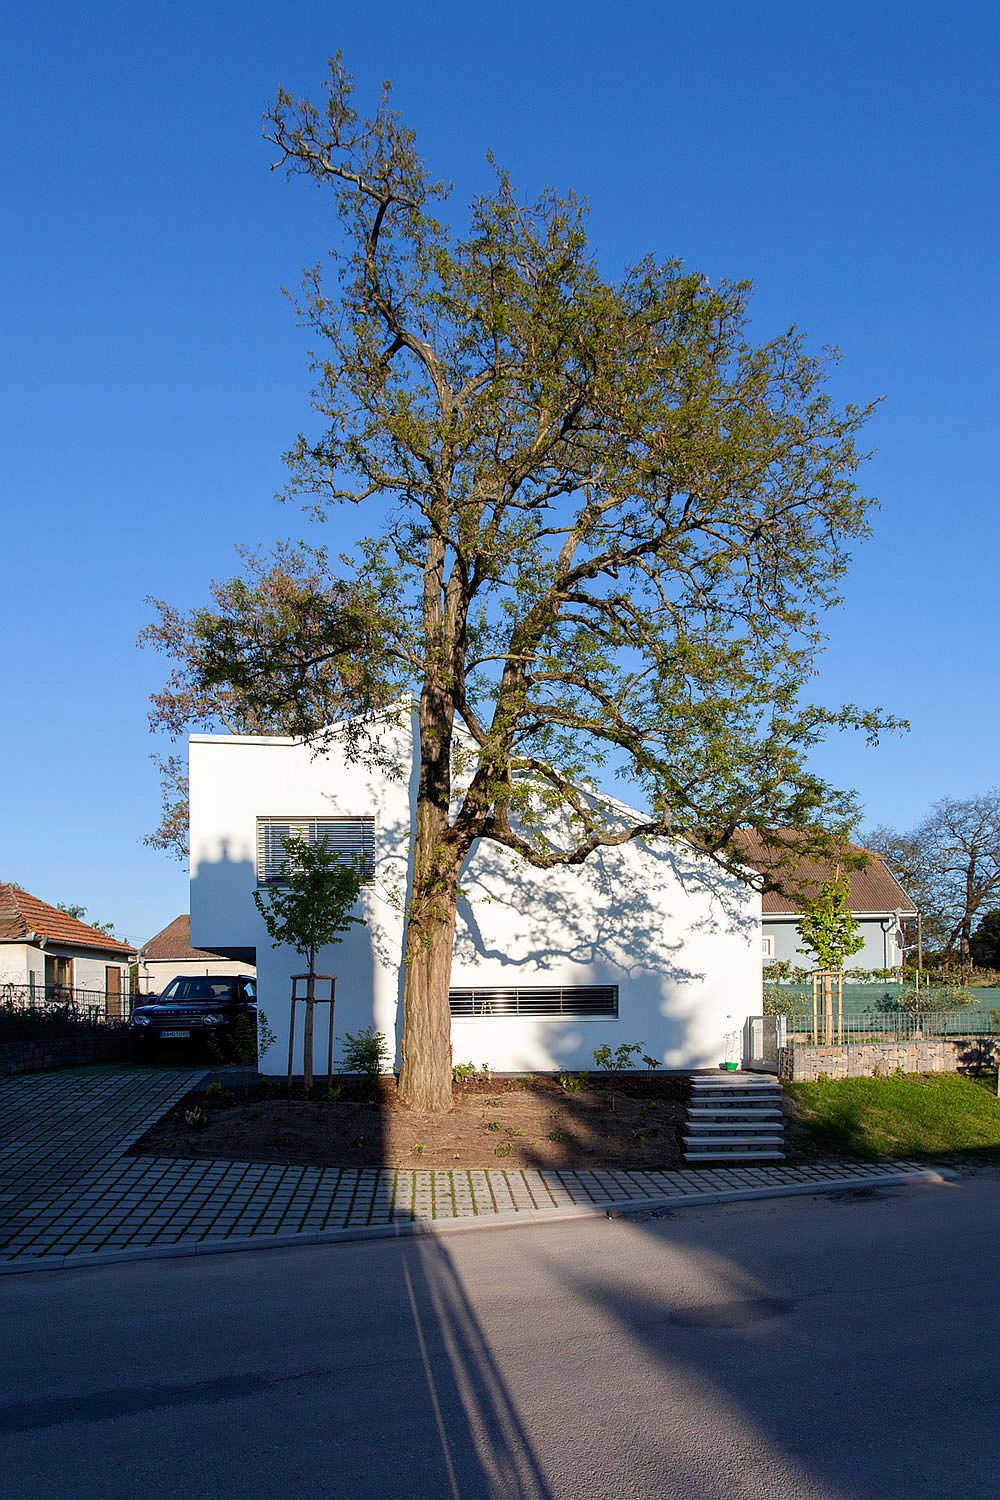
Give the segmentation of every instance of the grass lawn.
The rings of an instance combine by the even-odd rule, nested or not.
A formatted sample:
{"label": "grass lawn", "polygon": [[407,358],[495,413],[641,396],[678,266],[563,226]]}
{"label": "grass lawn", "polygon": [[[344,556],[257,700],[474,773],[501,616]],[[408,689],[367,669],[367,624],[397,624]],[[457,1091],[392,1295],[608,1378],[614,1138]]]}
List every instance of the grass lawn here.
{"label": "grass lawn", "polygon": [[799,1124],[790,1131],[789,1145],[806,1153],[843,1154],[860,1157],[935,1157],[959,1153],[1000,1160],[1000,1101],[996,1097],[996,1074],[990,1073],[978,1078],[962,1075],[913,1075],[805,1083],[786,1082],[783,1086]]}

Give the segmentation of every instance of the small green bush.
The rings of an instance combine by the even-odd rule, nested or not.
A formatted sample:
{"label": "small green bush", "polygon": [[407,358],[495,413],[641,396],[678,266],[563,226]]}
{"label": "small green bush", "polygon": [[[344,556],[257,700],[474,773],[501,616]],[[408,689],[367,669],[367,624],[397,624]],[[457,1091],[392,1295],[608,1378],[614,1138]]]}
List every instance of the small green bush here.
{"label": "small green bush", "polygon": [[373,1083],[377,1083],[391,1059],[385,1035],[369,1027],[355,1034],[345,1033],[343,1049],[343,1064],[346,1071],[364,1073]]}
{"label": "small green bush", "polygon": [[643,1044],[622,1044],[613,1050],[608,1044],[603,1044],[592,1051],[596,1066],[604,1071],[613,1072],[621,1071],[631,1067],[633,1057],[643,1053]]}

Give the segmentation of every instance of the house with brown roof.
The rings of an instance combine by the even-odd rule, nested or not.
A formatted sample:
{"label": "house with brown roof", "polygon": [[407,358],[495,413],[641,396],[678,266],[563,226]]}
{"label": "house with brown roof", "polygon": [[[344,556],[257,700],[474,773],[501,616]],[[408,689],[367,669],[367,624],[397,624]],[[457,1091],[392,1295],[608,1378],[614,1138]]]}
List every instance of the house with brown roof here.
{"label": "house with brown roof", "polygon": [[837,852],[823,856],[811,852],[791,833],[785,833],[766,846],[757,835],[744,835],[747,864],[766,876],[768,887],[761,895],[763,963],[789,962],[796,967],[811,967],[810,958],[802,952],[798,922],[804,902],[818,894],[821,884],[840,872],[848,882],[850,909],[860,927],[865,946],[848,961],[851,969],[897,969],[904,961],[907,940],[906,925],[918,919],[918,909],[880,855],[844,842]]}
{"label": "house with brown roof", "polygon": [[128,969],[135,952],[129,945],[43,901],[11,883],[0,883],[0,997],[18,1001],[73,999],[79,1006],[96,1006],[112,1017],[127,1013]]}
{"label": "house with brown roof", "polygon": [[256,975],[255,950],[226,949],[222,950],[196,948],[192,946],[190,936],[190,915],[182,914],[140,948],[138,967],[139,991],[145,995],[160,994],[171,979],[180,975]]}

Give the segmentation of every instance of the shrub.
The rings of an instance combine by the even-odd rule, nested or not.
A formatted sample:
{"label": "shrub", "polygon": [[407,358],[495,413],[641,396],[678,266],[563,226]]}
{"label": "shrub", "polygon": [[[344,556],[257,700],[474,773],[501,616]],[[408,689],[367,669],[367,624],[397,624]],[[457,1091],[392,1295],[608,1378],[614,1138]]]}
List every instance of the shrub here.
{"label": "shrub", "polygon": [[365,1074],[373,1083],[377,1082],[391,1060],[385,1035],[369,1027],[355,1034],[345,1033],[343,1049],[343,1064],[347,1072],[359,1072]]}
{"label": "shrub", "polygon": [[593,1050],[594,1063],[600,1068],[611,1073],[628,1069],[631,1065],[633,1057],[643,1053],[643,1044],[622,1044],[613,1050],[607,1043]]}

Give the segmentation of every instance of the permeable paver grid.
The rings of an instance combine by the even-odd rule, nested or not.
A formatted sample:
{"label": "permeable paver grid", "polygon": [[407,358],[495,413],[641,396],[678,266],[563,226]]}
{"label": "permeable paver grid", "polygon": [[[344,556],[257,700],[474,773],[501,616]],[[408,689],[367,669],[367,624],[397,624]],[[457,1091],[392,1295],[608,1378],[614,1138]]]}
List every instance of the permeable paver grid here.
{"label": "permeable paver grid", "polygon": [[203,1069],[136,1069],[104,1066],[25,1075],[0,1083],[0,1264],[35,1264],[102,1253],[252,1241],[263,1245],[275,1238],[417,1222],[495,1221],[498,1215],[537,1220],[579,1208],[700,1198],[707,1194],[896,1175],[910,1164],[857,1167],[836,1162],[807,1168],[783,1166],[623,1171],[348,1169],[127,1156],[127,1147],[203,1077]]}

